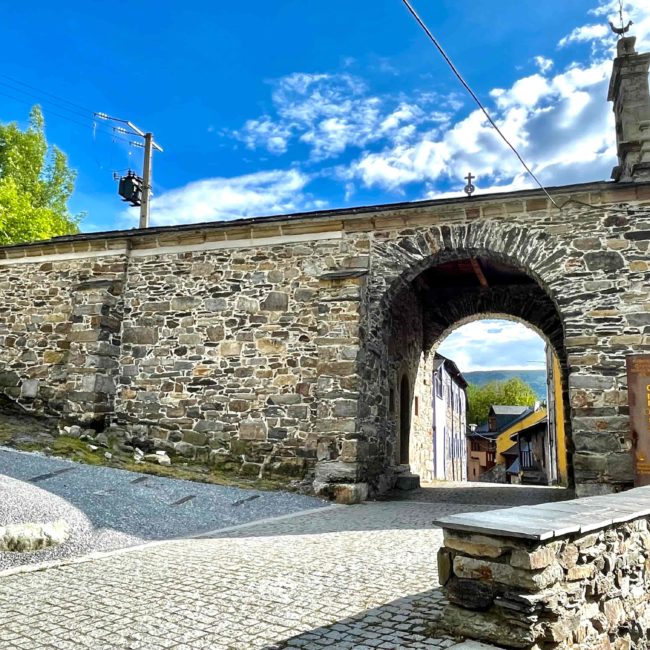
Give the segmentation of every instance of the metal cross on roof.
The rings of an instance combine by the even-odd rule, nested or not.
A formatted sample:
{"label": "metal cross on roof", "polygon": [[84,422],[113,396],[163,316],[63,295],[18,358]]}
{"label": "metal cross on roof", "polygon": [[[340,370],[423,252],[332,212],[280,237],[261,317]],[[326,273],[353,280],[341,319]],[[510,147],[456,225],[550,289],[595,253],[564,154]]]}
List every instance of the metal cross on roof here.
{"label": "metal cross on roof", "polygon": [[470,182],[476,178],[476,177],[471,174],[471,172],[464,178],[467,182],[467,183],[464,188],[465,193],[470,197],[475,190],[475,186]]}

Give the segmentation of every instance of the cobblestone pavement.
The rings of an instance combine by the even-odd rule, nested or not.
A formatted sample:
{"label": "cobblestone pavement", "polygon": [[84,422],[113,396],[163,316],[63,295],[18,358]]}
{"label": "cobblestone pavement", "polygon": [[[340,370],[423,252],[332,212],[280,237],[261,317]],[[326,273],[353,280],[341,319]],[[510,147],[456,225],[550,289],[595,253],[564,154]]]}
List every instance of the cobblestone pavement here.
{"label": "cobblestone pavement", "polygon": [[[435,631],[443,602],[437,583],[436,556],[442,533],[431,525],[433,518],[460,511],[493,509],[493,504],[468,504],[448,496],[445,501],[432,499],[367,503],[356,506],[332,508],[302,516],[254,524],[238,529],[213,533],[211,537],[163,542],[149,547],[118,552],[99,559],[0,577],[0,648],[4,650],[92,648],[96,650],[239,649],[334,648],[338,649],[443,648],[452,646],[456,641]],[[516,496],[525,503],[524,490]]]}

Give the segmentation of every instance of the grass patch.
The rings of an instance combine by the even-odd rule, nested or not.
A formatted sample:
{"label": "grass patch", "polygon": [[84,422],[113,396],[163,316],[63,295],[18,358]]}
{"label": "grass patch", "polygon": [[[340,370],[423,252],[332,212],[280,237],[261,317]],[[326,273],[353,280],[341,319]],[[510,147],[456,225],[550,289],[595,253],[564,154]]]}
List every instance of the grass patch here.
{"label": "grass patch", "polygon": [[79,439],[70,436],[62,435],[53,440],[50,446],[52,455],[58,456],[92,465],[97,465],[104,464],[105,460],[103,456],[103,451],[99,449],[94,451],[90,449],[88,443]]}
{"label": "grass patch", "polygon": [[[109,449],[102,447],[92,450],[88,441],[66,435],[46,435],[30,440],[29,431],[26,436],[24,429],[9,419],[4,422],[0,417],[0,444],[6,444],[17,449],[28,452],[39,452],[94,466],[102,465],[155,476],[249,489],[270,490],[292,490],[290,476],[259,479],[255,476],[245,476],[238,473],[237,469],[209,467],[195,460],[172,456],[172,466],[165,466],[147,462],[134,463],[133,454],[118,450],[114,443],[118,440],[109,440]],[[104,454],[109,450],[112,457],[108,460]]]}
{"label": "grass patch", "polygon": [[267,479],[247,478],[228,472],[222,472],[212,469],[208,470],[203,466],[196,465],[180,466],[176,465],[164,466],[146,462],[140,463],[131,461],[121,464],[121,468],[130,471],[169,478],[248,489],[273,490],[289,490],[291,485],[286,481]]}

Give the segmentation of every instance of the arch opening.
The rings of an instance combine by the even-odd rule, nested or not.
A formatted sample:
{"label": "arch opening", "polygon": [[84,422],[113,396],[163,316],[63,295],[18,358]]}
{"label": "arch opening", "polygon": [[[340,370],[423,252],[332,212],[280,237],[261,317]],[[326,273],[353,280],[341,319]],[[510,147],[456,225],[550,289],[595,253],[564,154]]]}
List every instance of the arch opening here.
{"label": "arch opening", "polygon": [[[420,405],[418,416],[413,415],[413,402],[408,410],[411,416],[408,456],[411,471],[419,474],[424,481],[435,479],[441,463],[435,456],[433,440],[436,349],[444,338],[463,324],[489,316],[510,319],[526,325],[543,337],[556,357],[561,399],[560,412],[567,444],[570,445],[570,423],[565,414],[567,399],[567,370],[562,319],[554,302],[536,277],[522,269],[523,264],[510,265],[504,255],[483,250],[479,256],[467,251],[444,251],[423,269],[421,260],[417,266],[417,274],[411,266],[397,277],[378,302],[385,317],[374,330],[369,326],[368,339],[380,352],[374,362],[374,372],[364,373],[363,389],[376,406],[365,409],[368,415],[361,428],[375,433],[376,467],[382,466],[384,476],[368,478],[378,486],[390,484],[393,473],[390,466],[397,459],[403,464],[408,450],[403,446],[402,421],[395,418],[385,406],[391,390],[397,391],[404,377],[408,378],[412,402],[418,397]],[[449,442],[449,453],[453,458],[451,477],[456,480],[467,479],[467,462],[462,450],[467,422],[462,424],[462,433],[457,428]],[[573,479],[570,465],[567,469],[568,482]]]}

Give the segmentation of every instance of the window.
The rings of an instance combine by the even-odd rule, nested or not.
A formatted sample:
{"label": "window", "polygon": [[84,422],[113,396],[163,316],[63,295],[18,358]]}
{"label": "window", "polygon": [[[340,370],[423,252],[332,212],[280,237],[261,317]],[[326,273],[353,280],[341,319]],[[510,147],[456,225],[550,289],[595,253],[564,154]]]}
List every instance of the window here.
{"label": "window", "polygon": [[438,398],[442,398],[443,394],[443,390],[442,383],[440,376],[438,372],[437,372],[435,373],[434,374],[434,380],[435,394]]}
{"label": "window", "polygon": [[414,399],[414,412],[415,416],[419,416],[419,400],[418,396],[415,396]]}

